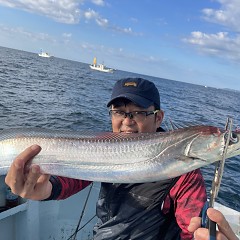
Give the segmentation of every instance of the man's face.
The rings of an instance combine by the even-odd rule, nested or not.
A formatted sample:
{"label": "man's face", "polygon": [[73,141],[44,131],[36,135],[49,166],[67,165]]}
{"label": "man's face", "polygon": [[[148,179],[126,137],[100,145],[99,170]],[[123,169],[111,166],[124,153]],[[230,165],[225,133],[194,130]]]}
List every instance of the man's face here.
{"label": "man's face", "polygon": [[[155,114],[147,115],[149,116],[144,117],[144,119],[140,121],[136,119],[132,118],[131,120],[129,116],[128,116],[124,118],[115,118],[113,115],[111,119],[112,121],[112,128],[113,132],[135,133],[146,132],[156,132],[157,128],[160,127],[163,117],[163,113],[164,112],[160,111]],[[111,108],[113,110],[119,110],[127,113],[135,111],[153,111],[155,110],[154,106],[150,106],[149,108],[142,108],[130,102],[130,103],[126,104],[116,105],[112,105]]]}

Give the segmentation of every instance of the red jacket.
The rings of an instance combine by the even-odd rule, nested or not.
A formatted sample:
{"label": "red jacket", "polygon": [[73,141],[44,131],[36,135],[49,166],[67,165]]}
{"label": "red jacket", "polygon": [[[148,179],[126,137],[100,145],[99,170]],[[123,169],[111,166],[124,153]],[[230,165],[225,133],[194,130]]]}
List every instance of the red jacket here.
{"label": "red jacket", "polygon": [[[175,214],[176,220],[179,226],[182,230],[181,234],[181,238],[185,240],[189,240],[193,238],[192,234],[188,232],[187,228],[190,222],[190,219],[199,215],[203,206],[207,199],[205,186],[203,178],[201,173],[199,169],[182,175],[176,183],[172,188],[166,198],[163,205],[163,212],[166,213],[169,211],[170,205],[170,197],[173,201],[175,210]],[[73,179],[62,177],[55,177],[51,181],[53,185],[53,191],[51,197],[47,200],[54,199],[58,200],[67,198],[83,189],[88,186],[92,182],[81,180]]]}

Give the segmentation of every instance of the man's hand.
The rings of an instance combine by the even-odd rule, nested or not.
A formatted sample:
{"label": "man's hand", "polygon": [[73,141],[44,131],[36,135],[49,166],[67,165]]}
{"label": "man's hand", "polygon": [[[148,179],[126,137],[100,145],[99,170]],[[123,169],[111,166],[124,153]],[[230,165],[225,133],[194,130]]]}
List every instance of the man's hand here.
{"label": "man's hand", "polygon": [[[216,238],[218,240],[238,240],[238,239],[231,228],[228,222],[220,211],[217,210],[212,208],[208,208],[207,213],[208,217],[213,221],[217,223],[219,231],[217,231]],[[194,239],[197,240],[208,240],[209,238],[209,233],[208,229],[204,228],[201,228],[201,218],[199,217],[196,217],[192,218],[189,226],[188,229],[190,232],[194,233]]]}
{"label": "man's hand", "polygon": [[37,145],[33,145],[26,149],[16,157],[11,166],[5,179],[6,184],[10,187],[12,192],[17,195],[21,196],[22,198],[26,198],[34,200],[43,200],[47,198],[51,195],[52,185],[50,181],[49,182],[50,175],[41,174],[39,165],[33,165],[28,168],[27,165],[41,150],[41,147]]}

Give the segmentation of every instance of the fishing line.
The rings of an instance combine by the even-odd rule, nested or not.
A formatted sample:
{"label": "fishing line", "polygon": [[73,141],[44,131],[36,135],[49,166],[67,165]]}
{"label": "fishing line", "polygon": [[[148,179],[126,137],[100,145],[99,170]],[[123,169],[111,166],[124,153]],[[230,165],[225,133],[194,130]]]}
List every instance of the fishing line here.
{"label": "fishing line", "polygon": [[[87,196],[85,200],[85,202],[80,216],[75,232],[66,240],[70,240],[73,236],[73,240],[76,240],[77,233],[80,231],[79,227],[81,223],[83,216],[85,212],[86,206],[91,192],[93,185],[93,183],[91,183]],[[86,224],[81,228],[82,229]],[[93,219],[95,217],[94,215]]]}
{"label": "fishing line", "polygon": [[[84,227],[90,223],[96,216],[96,214],[88,220],[81,228],[77,229],[77,232],[81,231]],[[75,233],[74,231],[74,233],[66,240],[71,240],[71,239]]]}

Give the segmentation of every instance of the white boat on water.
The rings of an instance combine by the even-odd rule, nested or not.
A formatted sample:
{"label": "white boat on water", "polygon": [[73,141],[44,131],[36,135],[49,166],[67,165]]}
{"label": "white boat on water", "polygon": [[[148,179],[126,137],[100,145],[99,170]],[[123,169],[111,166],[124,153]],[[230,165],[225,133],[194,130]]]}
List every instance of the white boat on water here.
{"label": "white boat on water", "polygon": [[114,69],[110,68],[108,68],[103,64],[97,64],[97,61],[96,56],[93,61],[93,64],[89,65],[91,69],[103,72],[108,72],[113,73]]}
{"label": "white boat on water", "polygon": [[[93,227],[97,220],[96,215],[95,207],[99,191],[99,183],[94,183],[92,188],[90,186],[78,193],[65,200],[55,201],[34,201],[21,199],[20,204],[17,206],[4,211],[0,213],[0,239],[7,240],[33,240],[60,239],[71,240],[69,239],[84,240],[88,240],[92,239],[92,233]],[[240,236],[240,212],[231,209],[218,203],[215,203],[215,208],[220,210],[225,216],[237,236]],[[3,176],[0,176],[0,180],[4,181]],[[86,201],[88,193],[90,193],[88,200]],[[84,210],[85,201],[87,202]]]}
{"label": "white boat on water", "polygon": [[44,52],[42,49],[40,53],[38,53],[38,56],[46,58],[48,58],[52,57],[49,53],[45,52]]}

